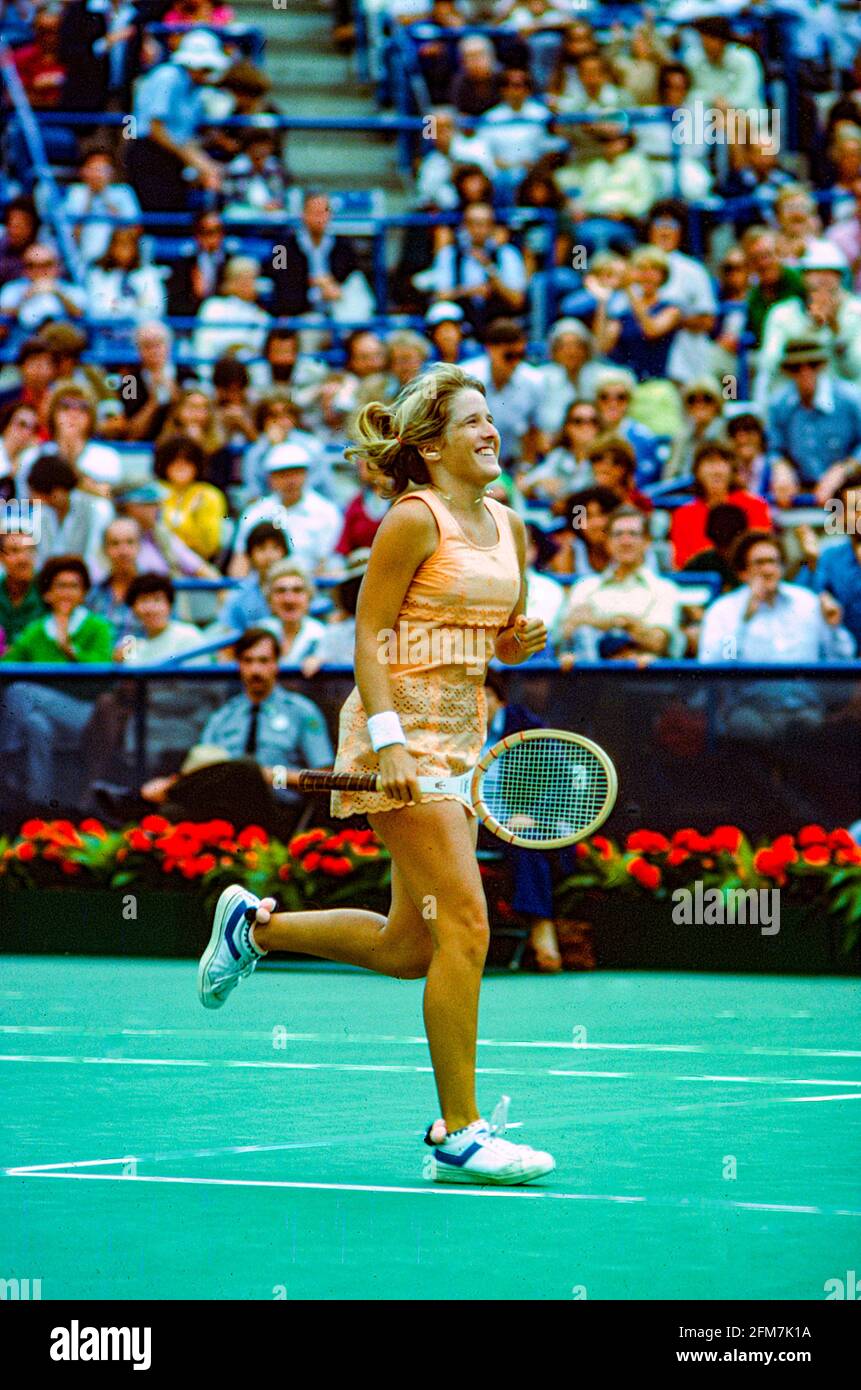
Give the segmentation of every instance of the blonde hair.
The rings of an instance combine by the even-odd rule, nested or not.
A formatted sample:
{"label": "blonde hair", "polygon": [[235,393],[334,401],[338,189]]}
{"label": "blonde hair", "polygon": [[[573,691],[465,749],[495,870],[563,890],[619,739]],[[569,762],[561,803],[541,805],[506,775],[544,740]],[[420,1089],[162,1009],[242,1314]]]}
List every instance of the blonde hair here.
{"label": "blonde hair", "polygon": [[312,582],[306,569],[296,560],[286,557],[271,565],[266,571],[263,583],[263,591],[268,603],[273,585],[281,578],[287,576],[297,577],[301,579],[309,598],[313,592]]}
{"label": "blonde hair", "polygon": [[156,443],[160,444],[166,439],[178,434],[188,434],[189,430],[182,420],[183,407],[192,396],[201,396],[206,400],[208,408],[208,416],[200,443],[207,456],[221,448],[225,441],[217,417],[215,405],[207,389],[202,383],[194,382],[182,388],[178,399],[169,412]]}
{"label": "blonde hair", "polygon": [[376,401],[369,403],[358,413],[353,430],[356,442],[345,451],[351,462],[360,458],[366,461],[372,479],[386,478],[389,485],[383,494],[389,497],[400,495],[412,484],[428,484],[431,480],[426,464],[419,451],[419,447],[440,440],[447,430],[453,398],[462,390],[475,390],[485,396],[485,386],[456,365],[438,364],[423,371],[405,386],[391,405]]}

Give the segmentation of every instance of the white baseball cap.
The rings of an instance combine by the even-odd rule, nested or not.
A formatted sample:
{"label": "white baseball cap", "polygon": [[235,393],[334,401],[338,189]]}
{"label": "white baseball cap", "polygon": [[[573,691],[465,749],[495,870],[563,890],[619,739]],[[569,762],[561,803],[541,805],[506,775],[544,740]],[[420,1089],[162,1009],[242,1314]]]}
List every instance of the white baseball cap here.
{"label": "white baseball cap", "polygon": [[214,35],[205,30],[194,30],[184,34],[171,59],[174,64],[197,70],[209,70],[215,73],[222,73],[230,66],[230,61],[223,51]]}
{"label": "white baseball cap", "polygon": [[310,467],[312,459],[309,453],[301,444],[287,442],[271,447],[266,457],[265,468],[267,473]]}

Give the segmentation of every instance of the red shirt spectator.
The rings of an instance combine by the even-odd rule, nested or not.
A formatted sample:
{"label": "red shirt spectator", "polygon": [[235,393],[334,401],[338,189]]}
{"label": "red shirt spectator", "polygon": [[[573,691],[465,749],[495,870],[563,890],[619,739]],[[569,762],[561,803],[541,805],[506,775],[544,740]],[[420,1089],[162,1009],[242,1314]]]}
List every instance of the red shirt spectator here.
{"label": "red shirt spectator", "polygon": [[718,441],[705,441],[698,448],[694,463],[694,474],[697,497],[674,512],[670,532],[675,567],[681,570],[693,556],[712,547],[705,529],[710,511],[715,505],[727,503],[737,506],[745,513],[749,530],[769,530],[773,527],[770,511],[765,500],[736,486],[735,459],[731,449]]}

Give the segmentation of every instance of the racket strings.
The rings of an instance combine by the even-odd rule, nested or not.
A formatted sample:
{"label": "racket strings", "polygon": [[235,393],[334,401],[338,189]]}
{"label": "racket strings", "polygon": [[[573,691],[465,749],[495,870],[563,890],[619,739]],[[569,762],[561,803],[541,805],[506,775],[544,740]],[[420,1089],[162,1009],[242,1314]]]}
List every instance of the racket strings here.
{"label": "racket strings", "polygon": [[566,838],[584,831],[598,820],[606,804],[610,789],[608,774],[601,760],[587,747],[560,739],[542,738],[520,742],[501,752],[484,774],[481,786],[481,796],[491,816],[525,843]]}

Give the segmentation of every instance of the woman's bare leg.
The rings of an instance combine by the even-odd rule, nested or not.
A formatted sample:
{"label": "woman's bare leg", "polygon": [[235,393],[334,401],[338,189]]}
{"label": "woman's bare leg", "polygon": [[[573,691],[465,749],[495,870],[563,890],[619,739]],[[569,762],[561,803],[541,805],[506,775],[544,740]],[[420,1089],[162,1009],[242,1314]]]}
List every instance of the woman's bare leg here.
{"label": "woman's bare leg", "polygon": [[402,978],[419,978],[425,975],[432,956],[432,941],[427,924],[413,905],[403,884],[397,865],[392,863],[392,901],[388,917],[362,909],[349,908],[291,913],[274,913],[266,925],[259,921],[253,927],[253,939],[264,951],[277,950],[309,954],[362,967],[386,975]]}

